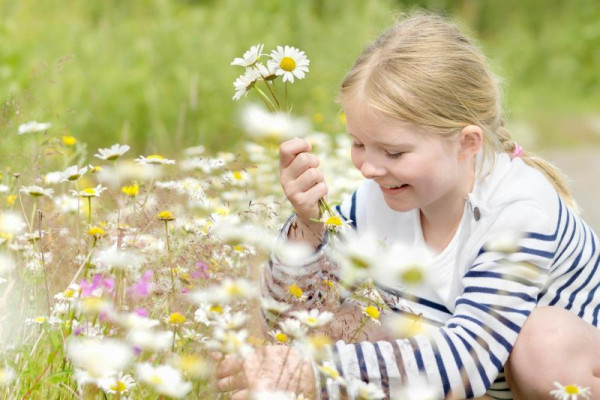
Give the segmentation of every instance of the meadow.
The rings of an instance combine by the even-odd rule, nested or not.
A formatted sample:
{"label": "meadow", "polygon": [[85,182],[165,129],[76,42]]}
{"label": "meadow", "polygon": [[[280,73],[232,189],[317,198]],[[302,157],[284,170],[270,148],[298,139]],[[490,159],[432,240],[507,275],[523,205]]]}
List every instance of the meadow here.
{"label": "meadow", "polygon": [[[599,5],[592,1],[561,2],[425,1],[258,0],[196,1],[20,1],[0,0],[0,86],[2,90],[0,164],[0,393],[2,399],[102,399],[229,398],[215,390],[214,361],[208,353],[243,354],[270,343],[292,345],[319,362],[331,341],[318,330],[332,318],[327,314],[290,314],[285,304],[267,302],[261,295],[259,272],[273,252],[293,264],[307,254],[305,248],[276,240],[278,230],[292,211],[278,183],[278,144],[287,137],[304,136],[311,142],[330,185],[329,199],[334,203],[353,191],[360,178],[349,161],[350,141],[344,130],[345,117],[336,99],[339,83],[362,48],[392,21],[394,13],[417,6],[452,14],[480,40],[498,74],[505,78],[509,124],[519,141],[537,150],[599,144],[600,99]],[[234,82],[242,70],[229,64],[258,42],[270,50],[287,44],[305,51],[311,63],[307,77],[287,86],[277,78],[272,86],[285,113],[268,112],[269,103],[254,90],[234,102]],[[365,273],[355,255],[351,251],[337,255],[348,268],[347,282],[326,282],[334,293],[353,291],[366,323],[376,323],[384,309],[367,282],[357,290],[353,282]],[[399,336],[424,333],[419,321],[396,321],[388,327]],[[254,399],[303,399],[300,393],[258,393]],[[422,284],[425,272],[413,264],[406,284]],[[297,304],[304,300],[301,288],[288,287],[289,301]],[[339,379],[326,363],[318,367],[323,379]],[[332,235],[344,226],[330,214],[326,221]],[[382,398],[373,387],[364,387],[364,398]],[[270,313],[266,326],[260,308]]]}

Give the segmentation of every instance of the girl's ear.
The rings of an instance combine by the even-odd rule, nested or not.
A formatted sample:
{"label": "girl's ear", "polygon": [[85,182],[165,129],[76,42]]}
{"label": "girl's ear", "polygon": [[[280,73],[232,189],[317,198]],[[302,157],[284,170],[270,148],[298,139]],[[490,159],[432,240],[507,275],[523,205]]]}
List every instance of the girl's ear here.
{"label": "girl's ear", "polygon": [[468,125],[462,129],[459,138],[459,159],[463,160],[471,158],[475,156],[481,149],[483,145],[483,131],[480,126],[474,125]]}

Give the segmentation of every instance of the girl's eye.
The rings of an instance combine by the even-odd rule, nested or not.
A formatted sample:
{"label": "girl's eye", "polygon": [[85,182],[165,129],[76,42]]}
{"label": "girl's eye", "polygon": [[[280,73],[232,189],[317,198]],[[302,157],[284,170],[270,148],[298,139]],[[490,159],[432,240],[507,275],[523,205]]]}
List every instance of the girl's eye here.
{"label": "girl's eye", "polygon": [[352,145],[352,147],[356,148],[360,148],[365,147],[361,144],[353,142]]}
{"label": "girl's eye", "polygon": [[397,158],[401,157],[404,153],[405,152],[394,153],[386,152],[386,155],[390,158]]}

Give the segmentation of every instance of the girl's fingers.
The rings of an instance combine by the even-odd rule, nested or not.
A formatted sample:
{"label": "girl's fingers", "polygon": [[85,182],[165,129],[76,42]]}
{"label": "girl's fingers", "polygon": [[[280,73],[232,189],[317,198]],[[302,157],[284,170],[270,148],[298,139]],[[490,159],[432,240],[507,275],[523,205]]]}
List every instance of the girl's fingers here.
{"label": "girl's fingers", "polygon": [[231,400],[247,400],[250,398],[248,390],[241,390],[236,392],[232,395]]}
{"label": "girl's fingers", "polygon": [[300,193],[305,192],[320,182],[324,180],[323,174],[318,170],[314,168],[310,168],[298,177],[294,182],[290,184],[289,190],[294,193]]}
{"label": "girl's fingers", "polygon": [[216,374],[217,379],[220,379],[229,376],[235,375],[241,372],[243,368],[243,360],[234,356],[227,356],[223,361],[218,364]]}
{"label": "girl's fingers", "polygon": [[297,178],[309,168],[316,168],[320,165],[318,157],[310,153],[302,152],[295,157],[287,168],[281,170],[281,177],[283,181],[292,180]]}
{"label": "girl's fingers", "polygon": [[243,374],[237,374],[235,375],[230,375],[218,380],[217,385],[218,389],[223,392],[227,392],[246,389],[247,386],[245,378]]}
{"label": "girl's fingers", "polygon": [[306,141],[298,138],[294,138],[286,141],[281,144],[279,149],[280,167],[282,169],[287,168],[294,159],[296,155],[303,152],[307,152],[311,150],[310,144]]}

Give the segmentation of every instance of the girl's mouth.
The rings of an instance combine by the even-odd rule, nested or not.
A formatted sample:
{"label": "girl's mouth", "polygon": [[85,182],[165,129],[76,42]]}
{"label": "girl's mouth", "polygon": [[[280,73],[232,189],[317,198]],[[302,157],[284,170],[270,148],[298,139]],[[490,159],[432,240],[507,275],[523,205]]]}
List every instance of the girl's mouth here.
{"label": "girl's mouth", "polygon": [[403,191],[409,186],[408,184],[404,184],[399,186],[389,188],[384,186],[380,185],[381,189],[384,193],[397,193]]}

